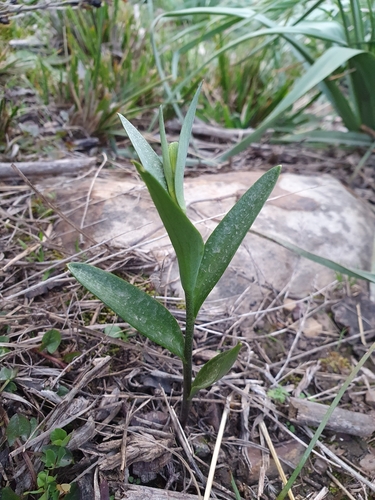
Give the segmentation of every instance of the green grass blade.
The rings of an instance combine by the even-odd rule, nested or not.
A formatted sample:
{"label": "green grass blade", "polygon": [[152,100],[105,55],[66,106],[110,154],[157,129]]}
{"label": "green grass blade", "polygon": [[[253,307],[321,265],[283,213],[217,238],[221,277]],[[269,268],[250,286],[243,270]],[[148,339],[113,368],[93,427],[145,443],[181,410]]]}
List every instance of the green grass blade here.
{"label": "green grass blade", "polygon": [[189,399],[193,398],[199,391],[212,385],[229,372],[236,360],[242,346],[240,343],[228,351],[221,353],[217,355],[206,363],[205,363],[198,373],[193,382],[191,391],[189,397]]}
{"label": "green grass blade", "polygon": [[360,2],[357,0],[350,0],[350,4],[353,21],[353,25],[355,38],[355,44],[356,48],[362,48],[362,46],[365,42],[364,28],[363,23],[363,15],[361,9]]}
{"label": "green grass blade", "polygon": [[[371,27],[371,31],[369,34],[369,40],[375,40],[375,12],[373,8],[373,5],[372,0],[367,0],[368,11],[369,15],[369,22]],[[369,46],[369,50],[371,50],[371,48],[373,53],[373,49],[370,44],[368,44]]]}
{"label": "green grass blade", "polygon": [[342,274],[358,279],[363,279],[370,282],[375,283],[375,274],[362,270],[352,269],[344,266],[336,262],[307,251],[281,238],[264,234],[253,230],[251,232],[268,240],[278,244],[298,254],[299,255],[333,270],[338,273]]}
{"label": "green grass blade", "polygon": [[164,174],[162,162],[159,157],[140,133],[125,117],[119,114],[119,117],[125,130],[137,153],[141,163],[145,170],[155,177],[163,188],[167,191],[167,185]]}
{"label": "green grass blade", "polygon": [[220,157],[220,161],[225,161],[230,157],[241,152],[245,149],[253,142],[259,139],[262,135],[271,125],[274,121],[300,98],[317,85],[322,82],[336,70],[352,58],[362,53],[360,50],[342,47],[332,47],[325,52],[306,72],[295,84],[291,91],[279,104],[263,122],[254,133],[247,137]]}
{"label": "green grass blade", "polygon": [[276,183],[282,168],[278,166],[273,168],[261,177],[240,199],[222,220],[210,236],[206,242],[197,280],[194,307],[195,314],[197,314],[204,301],[223,274],[260,211],[273,189]]}
{"label": "green grass blade", "polygon": [[235,495],[236,500],[242,500],[240,494],[240,493],[235,482],[235,480],[232,473],[231,474],[231,483],[232,489]]}
{"label": "green grass blade", "polygon": [[345,35],[347,42],[348,45],[351,45],[350,36],[350,32],[347,21],[347,18],[343,4],[341,0],[338,0],[338,5],[341,18],[341,20]]}
{"label": "green grass blade", "polygon": [[174,202],[167,191],[163,189],[154,177],[148,172],[142,170],[140,165],[135,163],[142,178],[146,184],[174,248],[178,261],[182,287],[186,293],[192,295],[195,287],[199,267],[202,259],[204,246],[203,240],[199,232],[187,217],[180,207]]}
{"label": "green grass blade", "polygon": [[352,87],[361,119],[361,123],[375,130],[375,55],[369,52],[360,54],[352,59],[350,62],[350,67],[355,71],[350,75],[353,84]]}
{"label": "green grass blade", "polygon": [[[205,41],[210,39],[219,34],[220,34],[239,22],[236,18],[232,18],[216,26],[208,31],[207,28],[207,23],[205,23],[205,29],[204,33],[197,36],[181,47],[178,51],[180,54],[184,54],[193,48]],[[196,28],[194,27],[196,32]]]}
{"label": "green grass blade", "polygon": [[175,178],[175,192],[179,206],[184,210],[185,206],[183,187],[184,177],[184,172],[186,161],[195,114],[202,83],[201,82],[192,100],[184,120],[180,134],[178,152],[174,180]]}
{"label": "green grass blade", "polygon": [[367,134],[358,132],[344,132],[336,131],[316,130],[298,134],[289,134],[279,138],[278,141],[283,142],[305,142],[340,145],[368,148],[372,143],[372,139]]}
{"label": "green grass blade", "polygon": [[184,358],[184,340],[179,326],[176,320],[165,307],[142,291],[118,277],[110,273],[86,264],[78,263],[70,263],[68,267],[73,276],[86,288],[123,319],[140,333],[159,345],[165,348],[182,359]]}

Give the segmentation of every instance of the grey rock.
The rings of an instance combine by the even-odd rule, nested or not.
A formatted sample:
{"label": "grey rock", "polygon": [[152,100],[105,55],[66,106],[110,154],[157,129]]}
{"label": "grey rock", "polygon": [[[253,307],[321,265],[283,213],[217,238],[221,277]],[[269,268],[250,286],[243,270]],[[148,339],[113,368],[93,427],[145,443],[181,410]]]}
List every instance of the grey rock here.
{"label": "grey rock", "polygon": [[[281,175],[277,186],[254,224],[256,231],[282,238],[320,256],[329,258],[349,267],[370,270],[374,235],[374,215],[368,206],[352,194],[337,180],[330,175],[306,176],[286,173]],[[268,290],[278,291],[287,290],[290,297],[301,298],[330,284],[335,278],[334,272],[310,261],[302,258],[272,242],[250,233],[246,237],[223,277],[210,295],[204,308],[214,310],[216,314],[225,312],[234,315],[254,312]],[[144,186],[136,179],[119,177],[112,173],[106,178],[98,178],[91,195],[90,203],[84,223],[85,231],[98,242],[110,239],[114,248],[135,248],[150,255],[163,270],[161,280],[164,292],[183,296],[179,282],[174,253],[155,209]],[[232,172],[227,174],[207,175],[185,179],[185,195],[189,217],[195,222],[205,240],[221,218],[247,189],[260,177],[261,172]],[[82,213],[86,195],[91,181],[84,180],[72,184],[57,194],[63,209],[79,225],[82,221]],[[61,237],[65,245],[73,249],[78,235],[61,222],[58,229],[60,233],[69,232]]]}

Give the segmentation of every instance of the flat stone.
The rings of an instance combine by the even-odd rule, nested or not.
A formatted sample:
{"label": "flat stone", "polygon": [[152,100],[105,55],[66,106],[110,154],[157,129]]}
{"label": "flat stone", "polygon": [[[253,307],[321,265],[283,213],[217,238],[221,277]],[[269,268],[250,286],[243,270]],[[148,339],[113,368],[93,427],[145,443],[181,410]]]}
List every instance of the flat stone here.
{"label": "flat stone", "polygon": [[[306,176],[286,173],[282,174],[274,191],[253,226],[256,231],[281,238],[306,250],[353,268],[370,270],[374,235],[374,215],[366,204],[354,196],[337,180],[330,175]],[[158,215],[143,184],[136,179],[106,172],[105,177],[97,179],[91,194],[88,209],[83,225],[85,232],[98,242],[108,239],[114,248],[133,248],[148,253],[163,269],[162,278],[163,292],[184,296],[179,282],[174,253]],[[325,267],[302,258],[290,251],[257,235],[248,233],[223,277],[208,298],[208,305],[221,313],[240,314],[255,311],[266,291],[273,290],[278,292],[285,290],[290,298],[301,298],[330,284],[335,278],[335,273]],[[187,214],[196,223],[205,241],[222,217],[240,197],[262,174],[258,172],[233,172],[185,179],[185,196],[188,209]],[[82,216],[91,179],[85,179],[62,186],[57,191],[57,199],[60,207],[79,226],[82,222]],[[56,228],[65,247],[74,252],[79,236],[64,221]]]}

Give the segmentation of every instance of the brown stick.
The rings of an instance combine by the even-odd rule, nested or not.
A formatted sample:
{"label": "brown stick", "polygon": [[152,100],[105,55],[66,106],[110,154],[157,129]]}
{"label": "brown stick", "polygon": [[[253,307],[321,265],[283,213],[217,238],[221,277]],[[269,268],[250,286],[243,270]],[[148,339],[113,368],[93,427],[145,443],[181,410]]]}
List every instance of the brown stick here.
{"label": "brown stick", "polygon": [[[22,162],[16,162],[18,169],[28,176],[48,176],[75,172],[82,169],[91,167],[96,164],[96,158],[86,157],[84,158],[65,159],[50,161]],[[13,178],[17,177],[11,167],[11,163],[0,163],[0,178]]]}
{"label": "brown stick", "polygon": [[121,500],[199,500],[199,496],[190,494],[164,490],[142,486],[134,485],[128,485],[127,490]]}
{"label": "brown stick", "polygon": [[[333,413],[326,426],[327,429],[340,433],[344,433],[363,437],[371,435],[375,430],[375,422],[373,416],[342,409],[336,408]],[[300,425],[304,425],[318,427],[322,421],[329,407],[324,405],[297,398],[290,398],[289,418],[292,422]]]}

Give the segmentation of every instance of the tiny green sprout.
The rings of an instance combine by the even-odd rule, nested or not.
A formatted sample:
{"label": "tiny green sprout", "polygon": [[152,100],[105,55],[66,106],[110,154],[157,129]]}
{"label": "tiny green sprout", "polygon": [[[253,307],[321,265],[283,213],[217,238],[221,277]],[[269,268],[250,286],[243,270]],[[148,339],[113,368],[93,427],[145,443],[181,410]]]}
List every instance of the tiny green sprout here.
{"label": "tiny green sprout", "polygon": [[53,354],[58,348],[61,342],[61,335],[59,331],[55,329],[51,329],[46,332],[43,336],[41,345],[40,349],[42,350],[46,349],[50,354]]}
{"label": "tiny green sprout", "polygon": [[281,167],[275,167],[267,172],[245,193],[225,216],[205,242],[197,229],[187,216],[183,189],[184,173],[194,118],[200,90],[200,85],[192,100],[182,125],[179,141],[168,144],[165,131],[162,107],[159,112],[160,137],[162,156],[158,156],[138,130],[124,116],[118,115],[140,161],[133,162],[140,176],[145,183],[174,248],[178,262],[180,278],[185,297],[185,326],[183,330],[170,312],[152,296],[114,275],[89,265],[81,263],[71,263],[67,267],[79,282],[137,331],[181,359],[183,376],[183,391],[180,417],[182,427],[186,425],[192,399],[202,389],[209,387],[227,374],[234,364],[241,348],[241,343],[217,355],[204,365],[193,380],[192,354],[195,322],[201,306],[229,265],[233,257],[276,184]]}
{"label": "tiny green sprout", "polygon": [[272,389],[271,389],[267,392],[267,396],[274,400],[276,402],[283,404],[286,400],[289,395],[288,391],[283,387],[279,386]]}
{"label": "tiny green sprout", "polygon": [[58,500],[64,493],[64,499],[69,500],[73,500],[79,497],[79,491],[76,483],[69,484],[65,483],[59,484],[57,481],[57,474],[52,473],[57,469],[71,465],[73,462],[73,456],[70,450],[66,447],[70,439],[70,435],[68,435],[64,429],[56,428],[51,432],[50,437],[51,444],[44,446],[42,450],[41,462],[44,462],[44,469],[39,472],[37,478],[37,490],[29,492],[31,494],[40,494],[39,500]]}

